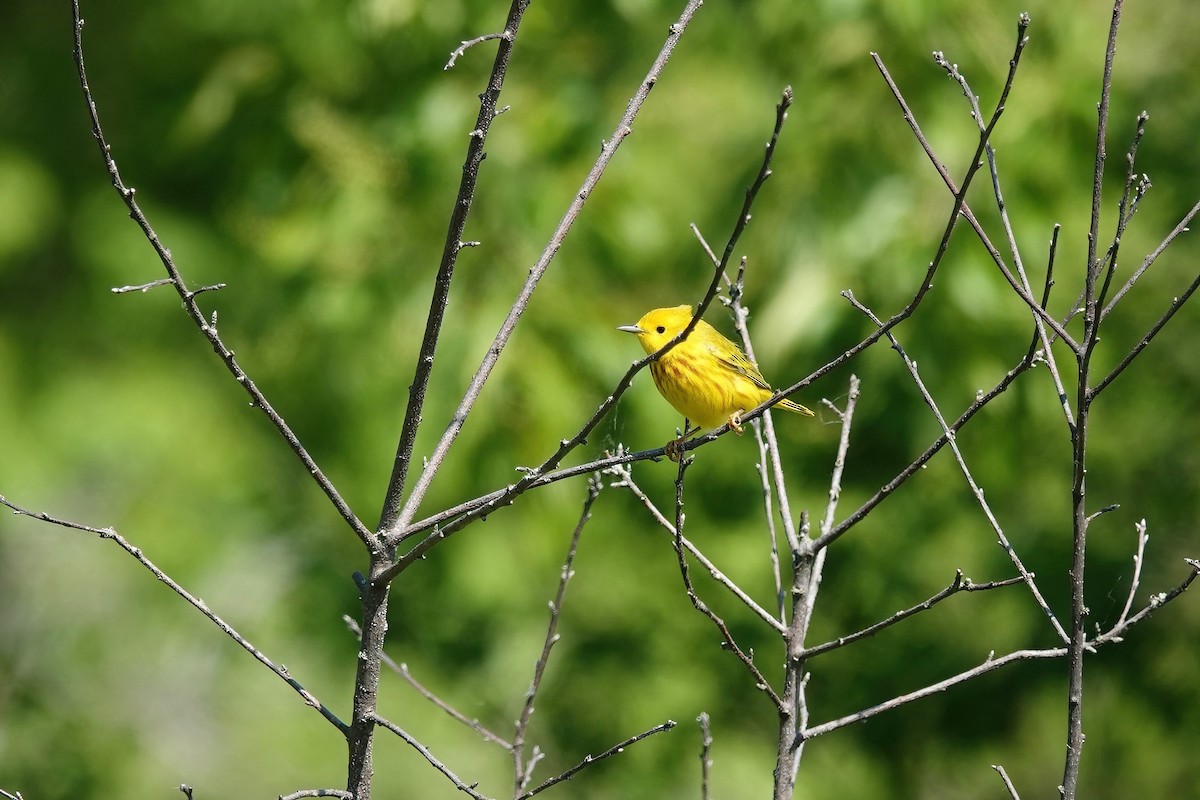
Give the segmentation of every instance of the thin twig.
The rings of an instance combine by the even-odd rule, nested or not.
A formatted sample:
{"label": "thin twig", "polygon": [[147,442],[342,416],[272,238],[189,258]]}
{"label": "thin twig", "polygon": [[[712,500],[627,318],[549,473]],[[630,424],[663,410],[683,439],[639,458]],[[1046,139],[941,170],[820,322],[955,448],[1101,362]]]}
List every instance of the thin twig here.
{"label": "thin twig", "polygon": [[998,658],[991,654],[979,665],[921,689],[895,697],[879,704],[807,729],[798,735],[803,742],[846,726],[857,723],[907,704],[944,691],[953,686],[968,681],[1013,662],[1024,660],[1059,658],[1067,653],[1067,647],[1046,649],[1014,651]]}
{"label": "thin twig", "polygon": [[702,712],[697,719],[701,734],[701,747],[699,755],[701,766],[701,800],[710,800],[710,774],[712,763],[710,756],[710,752],[713,742],[710,727],[710,719],[707,712]]}
{"label": "thin twig", "polygon": [[[465,393],[403,505],[391,513],[400,492],[389,492],[391,498],[381,526],[386,544],[393,546],[402,539],[427,491],[512,335],[534,292],[590,195],[623,141],[631,133],[634,120],[657,81],[681,36],[702,4],[702,0],[689,0],[680,17],[670,28],[664,45],[632,98],[612,135],[602,146],[600,155],[574,197],[536,263],[530,268],[527,278],[473,376]],[[381,578],[388,581],[413,562],[406,557],[398,560],[391,571]],[[548,463],[551,470],[571,450],[560,447],[560,453]],[[411,457],[411,443],[405,445],[404,468]],[[433,543],[427,540],[416,546],[422,553]],[[415,439],[415,421],[419,413],[413,415],[412,438]]]}
{"label": "thin twig", "polygon": [[344,790],[323,788],[321,789],[309,789],[301,790],[285,795],[279,795],[277,800],[300,800],[300,798],[315,797],[328,797],[341,798],[344,800],[355,800],[353,793]]}
{"label": "thin twig", "polygon": [[978,584],[963,576],[962,571],[958,570],[955,577],[948,586],[920,603],[895,613],[883,620],[851,634],[845,635],[801,651],[799,657],[807,660],[874,635],[882,630],[914,615],[928,610],[945,599],[961,592],[985,591],[1024,583],[1023,579],[1018,576],[1012,578]]}
{"label": "thin twig", "polygon": [[397,725],[377,714],[372,714],[371,718],[374,723],[387,729],[407,743],[421,755],[436,769],[452,782],[458,790],[477,800],[492,800],[476,790],[477,784],[467,784],[431,753],[428,748]]}
{"label": "thin twig", "polygon": [[[1060,226],[1055,224],[1052,235],[1043,296],[1037,306],[1041,313],[1035,310],[1032,314],[1035,326],[1035,342],[1040,341],[1042,345],[1042,355],[1046,362],[1062,406],[1069,432],[1074,436],[1074,424],[1071,416],[1069,402],[1053,351],[1052,342],[1047,332],[1045,320],[1048,316],[1047,306],[1052,283],[1053,264]],[[1003,195],[995,150],[989,141],[986,151],[993,191],[1011,258],[1022,287],[1032,296],[1032,287],[1025,268]],[[939,52],[934,54],[935,62],[947,71],[948,75],[959,84],[971,108],[971,116],[976,122],[981,134],[985,127],[977,96],[973,92],[965,76]],[[1024,39],[1024,31],[1030,22],[1027,14],[1020,17],[1018,36]],[[1015,70],[1015,63],[1010,66]]]}
{"label": "thin twig", "polygon": [[77,76],[90,117],[92,133],[97,143],[112,185],[129,209],[130,215],[158,256],[182,302],[188,316],[203,334],[228,370],[251,398],[251,405],[261,410],[283,438],[343,518],[370,550],[377,551],[380,545],[375,536],[358,518],[319,467],[295,434],[236,360],[234,352],[227,347],[218,332],[215,311],[209,320],[196,302],[197,294],[212,287],[190,292],[171,254],[161,241],[135,199],[135,189],[125,185],[101,125],[98,111],[85,69],[82,36],[84,21],[80,13],[79,0],[72,0],[74,31],[73,53],[77,71]]}
{"label": "thin twig", "polygon": [[1097,396],[1119,376],[1140,354],[1151,342],[1200,286],[1200,271],[1183,293],[1175,298],[1161,317],[1156,321],[1142,338],[1105,377],[1087,391],[1087,396],[1089,401]]}
{"label": "thin twig", "polygon": [[[1052,347],[1055,339],[1047,332],[1040,318],[1035,321],[1035,331],[1030,346],[1028,357],[1034,357],[1036,345],[1041,341],[1042,347],[1040,355],[1048,366],[1069,433],[1071,440],[1075,435],[1075,424],[1071,409],[1070,402]],[[1044,309],[1048,308],[1050,295],[1054,283],[1053,274],[1061,225],[1056,223],[1053,227],[1048,250],[1046,273],[1040,305]]]}
{"label": "thin twig", "polygon": [[55,517],[45,512],[36,512],[23,508],[0,495],[0,505],[6,506],[18,515],[28,517],[61,527],[91,533],[105,540],[112,541],[150,572],[154,577],[173,591],[213,623],[247,652],[288,684],[310,706],[319,711],[326,720],[345,734],[348,726],[289,674],[285,666],[276,664],[235,629],[210,609],[203,600],[192,595],[169,575],[157,566],[137,547],[131,544],[112,527],[99,528]]}
{"label": "thin twig", "polygon": [[591,518],[591,508],[603,487],[603,481],[597,473],[589,479],[587,492],[580,517],[573,531],[554,598],[550,604],[550,617],[542,649],[534,668],[534,673],[515,727],[512,748],[515,790],[513,795],[518,795],[526,790],[532,777],[524,760],[524,746],[526,734],[534,709],[534,705],[553,646],[558,640],[557,628],[568,583],[574,574],[573,565],[583,528]]}
{"label": "thin twig", "polygon": [[[1078,352],[1078,346],[1060,323],[1039,307],[1035,299],[1010,272],[1000,252],[990,240],[965,200],[961,203],[961,213],[977,236],[1002,274],[1016,292],[1037,315],[1074,351]],[[964,197],[963,188],[957,188],[946,167],[937,157],[916,120],[914,115],[878,54],[871,52],[871,57],[899,105],[906,120],[926,155],[947,187],[958,198]],[[1018,40],[1002,92],[991,118],[981,130],[981,143],[972,159],[972,165],[978,167],[988,141],[1004,109],[1004,105],[1015,78],[1020,56],[1028,40],[1024,33],[1029,19],[1023,14],[1018,27]]]}
{"label": "thin twig", "polygon": [[687,537],[678,534],[675,525],[663,514],[640,486],[635,482],[627,465],[619,464],[610,468],[609,473],[617,478],[611,485],[615,488],[627,488],[644,505],[661,527],[663,527],[673,539],[677,536],[683,547],[708,571],[709,575],[743,603],[760,618],[778,632],[783,633],[785,629],[784,623],[774,617],[750,597],[740,586],[727,576],[692,542]]}
{"label": "thin twig", "polygon": [[1020,800],[1019,794],[1010,779],[1003,766],[999,765],[992,765],[992,767],[1000,776],[1012,800]]}
{"label": "thin twig", "polygon": [[1135,526],[1138,540],[1135,554],[1133,558],[1134,564],[1134,570],[1128,595],[1115,627],[1123,625],[1127,619],[1139,587],[1144,558],[1145,548],[1149,538],[1146,520],[1142,519]]}
{"label": "thin twig", "polygon": [[115,287],[110,290],[115,294],[122,294],[136,292],[146,293],[151,289],[160,286],[173,284],[172,278],[163,278],[137,285],[128,285],[120,287]]}
{"label": "thin twig", "polygon": [[[512,744],[482,725],[478,719],[467,716],[436,695],[413,676],[406,663],[397,662],[384,652],[381,659],[383,663],[404,680],[426,699],[453,718],[479,734],[483,738],[511,751]],[[358,622],[348,615],[343,615],[343,621],[351,631],[361,640],[362,632]]]}
{"label": "thin twig", "polygon": [[784,707],[783,702],[754,662],[753,657],[739,646],[724,620],[717,614],[699,597],[691,581],[684,548],[682,544],[682,533],[685,519],[683,497],[684,478],[687,467],[692,463],[695,457],[681,457],[677,469],[675,515],[675,534],[673,542],[683,583],[689,600],[695,609],[708,618],[722,635],[721,647],[733,652],[753,678],[755,687],[769,698],[776,709],[782,711]]}
{"label": "thin twig", "polygon": [[448,61],[443,68],[445,72],[453,68],[458,58],[464,55],[465,51],[470,48],[484,42],[500,38],[506,38],[510,41],[515,32],[506,31],[499,33],[492,33],[479,36],[469,40],[465,40],[461,41],[460,46],[452,51]]}
{"label": "thin twig", "polygon": [[1135,134],[1130,148],[1126,154],[1127,172],[1121,199],[1118,204],[1118,218],[1115,232],[1112,240],[1108,247],[1104,261],[1106,265],[1104,281],[1096,299],[1097,307],[1103,306],[1117,267],[1119,247],[1127,227],[1136,212],[1142,198],[1151,186],[1148,176],[1143,174],[1139,180],[1135,169],[1137,149],[1144,135],[1148,114],[1144,111],[1137,116]]}
{"label": "thin twig", "polygon": [[[915,363],[909,357],[890,330],[887,335],[894,349],[901,358],[927,406],[931,409],[948,442],[955,459],[972,493],[1004,550],[1028,587],[1030,592],[1058,635],[1064,642],[1069,641],[1068,635],[1050,607],[1036,584],[1033,573],[1028,571],[1008,539],[985,498],[983,490],[978,486],[959,448],[954,434],[920,376]],[[866,315],[876,324],[880,324],[877,316],[848,291],[843,293],[854,307]]]}
{"label": "thin twig", "polygon": [[1200,560],[1185,558],[1185,562],[1192,570],[1182,582],[1166,592],[1160,592],[1151,596],[1147,604],[1138,612],[1110,630],[1086,643],[1088,649],[1112,642],[1119,642],[1128,630],[1146,618],[1167,603],[1173,600],[1183,593],[1200,574]]}
{"label": "thin twig", "polygon": [[1114,295],[1101,312],[1101,319],[1105,318],[1114,309],[1117,304],[1175,239],[1183,233],[1189,231],[1191,222],[1200,211],[1200,201],[1198,201],[1155,249],[1148,254],[1141,265],[1131,275],[1124,284]]}
{"label": "thin twig", "polygon": [[556,784],[572,778],[580,771],[615,755],[622,753],[628,747],[656,734],[673,729],[678,724],[671,719],[663,723],[627,739],[602,752],[596,756],[587,755],[580,763],[564,772],[543,782],[533,789],[522,794],[514,800],[527,800]]}
{"label": "thin twig", "polygon": [[421,420],[454,272],[459,254],[465,246],[464,233],[485,155],[485,143],[493,121],[518,31],[530,0],[512,0],[486,89],[479,95],[480,105],[474,128],[468,135],[467,153],[456,197],[450,217],[413,379],[409,389],[409,397],[378,527],[387,545],[391,548],[395,543],[389,540],[388,532],[401,514],[401,498],[405,489],[414,446]]}

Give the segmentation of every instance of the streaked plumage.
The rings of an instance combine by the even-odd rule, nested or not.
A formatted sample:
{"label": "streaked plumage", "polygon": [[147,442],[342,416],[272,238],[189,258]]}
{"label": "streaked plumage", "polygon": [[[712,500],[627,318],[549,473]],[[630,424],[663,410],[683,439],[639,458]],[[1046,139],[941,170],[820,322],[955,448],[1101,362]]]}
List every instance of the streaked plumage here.
{"label": "streaked plumage", "polygon": [[[701,319],[687,338],[650,365],[652,376],[661,395],[692,423],[706,429],[718,427],[728,422],[740,434],[740,415],[762,403],[774,393],[755,364],[732,342]],[[642,317],[635,325],[622,326],[618,329],[635,334],[647,354],[654,353],[683,330],[692,318],[692,306],[683,306],[654,309]],[[811,417],[814,412],[785,398],[774,407]]]}

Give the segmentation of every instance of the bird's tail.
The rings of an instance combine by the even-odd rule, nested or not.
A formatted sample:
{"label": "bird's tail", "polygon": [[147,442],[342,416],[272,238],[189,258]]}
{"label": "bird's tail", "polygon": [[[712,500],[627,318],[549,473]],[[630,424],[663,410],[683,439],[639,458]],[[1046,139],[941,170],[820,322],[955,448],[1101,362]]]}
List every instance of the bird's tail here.
{"label": "bird's tail", "polygon": [[814,416],[814,412],[806,407],[787,399],[783,399],[778,403],[776,407],[785,409],[792,412],[805,416]]}

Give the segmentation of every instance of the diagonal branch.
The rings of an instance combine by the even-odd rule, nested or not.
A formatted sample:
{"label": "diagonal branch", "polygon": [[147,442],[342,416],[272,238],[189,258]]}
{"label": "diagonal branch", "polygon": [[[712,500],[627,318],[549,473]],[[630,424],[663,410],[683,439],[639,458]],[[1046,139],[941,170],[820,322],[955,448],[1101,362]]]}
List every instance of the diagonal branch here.
{"label": "diagonal branch", "polygon": [[[400,511],[400,506],[422,413],[458,255],[465,246],[463,237],[485,152],[484,148],[491,124],[497,115],[497,107],[518,30],[530,0],[513,0],[500,41],[487,87],[480,95],[480,107],[474,129],[470,132],[467,152],[457,195],[450,218],[413,381],[409,388],[409,397],[391,477],[386,491],[379,529],[385,530],[392,525]],[[457,56],[452,55],[448,68]]]}
{"label": "diagonal branch", "polygon": [[588,755],[580,763],[564,772],[545,781],[533,789],[518,796],[515,800],[527,800],[554,785],[572,778],[580,771],[599,762],[621,753],[628,747],[656,734],[673,729],[678,724],[671,719],[663,723],[627,739],[615,745],[595,756]]}
{"label": "diagonal branch", "polygon": [[1019,576],[1003,580],[977,584],[964,577],[961,570],[957,570],[955,577],[949,585],[920,603],[904,610],[898,611],[886,619],[855,632],[800,651],[797,658],[808,659],[841,648],[854,642],[874,635],[880,631],[914,615],[929,610],[942,601],[961,592],[984,591],[1024,583],[1023,579]]}
{"label": "diagonal branch", "polygon": [[[160,239],[135,199],[136,190],[124,183],[101,125],[98,111],[85,70],[82,34],[84,24],[78,0],[72,0],[74,31],[73,53],[78,79],[89,114],[93,136],[97,143],[111,182],[129,210],[130,215],[154,250],[168,275],[168,280],[182,300],[185,312],[204,336],[229,371],[250,397],[252,406],[261,410],[296,455],[341,516],[373,553],[380,548],[375,536],[357,517],[288,425],[238,363],[232,350],[227,347],[218,332],[216,311],[207,319],[196,300],[197,295],[214,287],[189,290],[170,252]],[[132,287],[121,287],[122,293]]]}
{"label": "diagonal branch", "polygon": [[36,512],[23,508],[0,495],[0,505],[6,506],[18,515],[28,517],[61,527],[92,533],[104,540],[112,541],[144,567],[159,581],[165,585],[196,609],[257,660],[283,680],[304,700],[305,704],[318,710],[327,721],[345,734],[349,727],[295,679],[289,673],[284,665],[277,665],[236,630],[210,609],[203,600],[191,594],[150,560],[139,548],[131,544],[112,527],[99,528],[55,517],[45,512]]}
{"label": "diagonal branch", "polygon": [[433,767],[451,781],[458,790],[466,794],[475,800],[492,800],[476,790],[477,784],[467,784],[452,771],[442,762],[434,756],[430,750],[418,740],[394,723],[374,713],[371,717],[372,722],[388,730],[408,744],[430,763]]}
{"label": "diagonal branch", "polygon": [[[381,529],[386,543],[392,547],[400,540],[461,429],[515,329],[535,290],[592,192],[625,138],[631,134],[634,120],[652,90],[683,33],[702,4],[702,0],[689,0],[678,20],[670,26],[667,38],[657,57],[630,101],[611,138],[603,144],[600,155],[577,192],[538,260],[532,267],[520,291],[471,380],[463,397],[424,467],[404,505],[396,512],[387,514]],[[388,494],[398,500],[399,492],[390,490]],[[411,458],[411,444],[407,448]]]}
{"label": "diagonal branch", "polygon": [[[1074,350],[1078,353],[1078,346],[1062,325],[1039,306],[1033,297],[1010,272],[1000,252],[990,240],[965,200],[962,205],[962,214],[976,234],[1008,283],[1037,316]],[[936,156],[907,104],[879,56],[872,52],[872,58],[901,108],[905,118],[922,148],[947,187],[958,197],[964,193],[956,188],[948,170]],[[1022,15],[1018,28],[1018,42],[1010,64],[1005,86],[992,116],[986,125],[981,125],[981,142],[986,146],[999,118],[1014,80],[1019,59],[1026,43],[1025,31],[1028,25],[1028,15]],[[977,164],[985,151],[983,146],[974,155],[973,164]]]}
{"label": "diagonal branch", "polygon": [[692,463],[693,458],[680,457],[676,480],[675,533],[673,542],[684,587],[689,600],[695,609],[708,618],[723,636],[721,647],[733,652],[753,678],[756,688],[766,694],[773,704],[777,711],[783,712],[785,707],[783,701],[773,688],[754,662],[752,653],[748,653],[738,645],[725,621],[717,614],[699,597],[691,581],[685,553],[682,543],[682,532],[685,520],[683,509],[683,496],[684,478],[687,467]]}
{"label": "diagonal branch", "polygon": [[[986,500],[983,491],[976,482],[957,444],[956,438],[918,372],[916,365],[907,354],[892,333],[887,333],[893,348],[901,358],[927,406],[931,409],[948,442],[955,459],[970,489],[1002,547],[1020,574],[1034,598],[1061,640],[1068,641],[1069,637],[1037,586],[1033,575],[1026,567],[1012,546]],[[877,324],[881,323],[872,311],[855,299],[850,292],[843,293],[854,306]]]}
{"label": "diagonal branch", "polygon": [[[385,653],[381,653],[381,661],[425,698],[453,718],[477,733],[484,739],[511,751],[512,744],[482,725],[478,719],[467,716],[440,698],[413,676],[406,663],[398,662]],[[354,635],[361,641],[362,631],[357,621],[348,615],[343,615],[343,621]]]}
{"label": "diagonal branch", "polygon": [[[680,543],[708,572],[713,579],[722,585],[776,631],[782,634],[786,629],[781,621],[775,618],[755,601],[731,579],[727,576],[692,542],[686,536],[679,536]],[[627,465],[619,464],[610,468],[609,472],[618,479],[611,484],[614,488],[628,488],[639,501],[647,508],[658,524],[662,527],[674,538],[677,534],[675,525],[663,514],[640,486],[633,479],[632,474]]]}

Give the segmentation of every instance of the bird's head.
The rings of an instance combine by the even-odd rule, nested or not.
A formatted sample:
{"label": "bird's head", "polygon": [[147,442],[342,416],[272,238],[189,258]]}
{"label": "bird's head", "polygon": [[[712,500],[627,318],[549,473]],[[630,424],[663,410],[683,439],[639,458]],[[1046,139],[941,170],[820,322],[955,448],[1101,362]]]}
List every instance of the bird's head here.
{"label": "bird's head", "polygon": [[619,326],[618,330],[635,334],[647,354],[654,353],[676,336],[686,327],[693,317],[693,308],[687,304],[675,307],[660,308],[649,311],[634,325]]}

